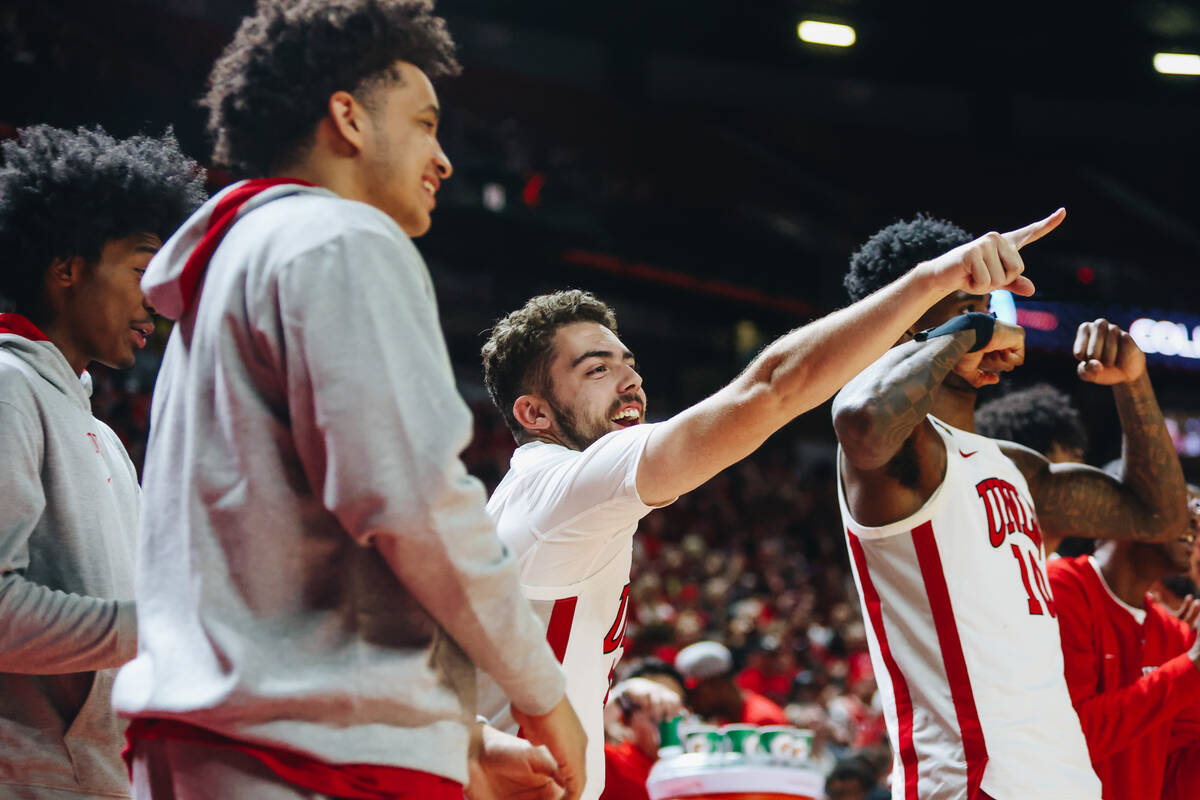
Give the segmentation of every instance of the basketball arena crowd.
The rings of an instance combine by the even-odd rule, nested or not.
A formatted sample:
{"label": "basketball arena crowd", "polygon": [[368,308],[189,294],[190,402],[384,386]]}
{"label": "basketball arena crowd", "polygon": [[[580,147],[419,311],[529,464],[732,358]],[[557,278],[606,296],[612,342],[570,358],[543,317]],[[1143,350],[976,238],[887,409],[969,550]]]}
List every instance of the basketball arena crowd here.
{"label": "basketball arena crowd", "polygon": [[[736,367],[696,392],[691,350],[672,361],[671,345],[705,324],[694,318],[658,348],[642,305],[608,281],[503,274],[505,309],[472,338],[481,310],[460,307],[479,287],[423,248],[458,155],[440,140],[442,84],[459,76],[455,30],[429,0],[258,0],[212,64],[200,102],[212,151],[193,160],[171,130],[120,137],[93,125],[20,124],[4,128],[0,181],[0,665],[0,798],[23,800],[545,799],[664,800],[721,797],[767,800],[1196,800],[1200,794],[1200,491],[1186,438],[1194,421],[1158,407],[1196,400],[1195,378],[1167,370],[1115,316],[1081,320],[1052,360],[998,300],[1034,296],[1040,242],[1071,222],[1052,197],[1012,211],[1025,225],[975,236],[951,220],[909,209],[843,254],[843,303],[737,348]],[[580,195],[637,191],[603,184],[604,171],[562,156]],[[491,139],[519,169],[527,137],[508,126]],[[764,743],[781,730],[803,745],[786,763]],[[495,185],[482,202],[506,202]]]}

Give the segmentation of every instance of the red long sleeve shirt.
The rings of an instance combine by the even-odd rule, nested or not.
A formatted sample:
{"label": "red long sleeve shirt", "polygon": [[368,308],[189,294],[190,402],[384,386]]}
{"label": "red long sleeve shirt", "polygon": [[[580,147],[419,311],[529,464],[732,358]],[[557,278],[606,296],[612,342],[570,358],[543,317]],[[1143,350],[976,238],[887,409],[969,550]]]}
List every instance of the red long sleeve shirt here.
{"label": "red long sleeve shirt", "polygon": [[600,800],[649,800],[646,782],[655,761],[642,753],[632,742],[626,741],[618,745],[608,743],[604,744],[606,775],[604,787]]}
{"label": "red long sleeve shirt", "polygon": [[1050,560],[1047,570],[1058,613],[1066,677],[1072,701],[1079,716],[1096,772],[1102,783],[1104,800],[1142,800],[1161,796],[1169,750],[1181,744],[1171,739],[1175,719],[1200,705],[1200,672],[1186,654],[1194,635],[1190,629],[1147,597],[1144,613],[1119,601],[1104,583],[1094,561],[1088,556]]}

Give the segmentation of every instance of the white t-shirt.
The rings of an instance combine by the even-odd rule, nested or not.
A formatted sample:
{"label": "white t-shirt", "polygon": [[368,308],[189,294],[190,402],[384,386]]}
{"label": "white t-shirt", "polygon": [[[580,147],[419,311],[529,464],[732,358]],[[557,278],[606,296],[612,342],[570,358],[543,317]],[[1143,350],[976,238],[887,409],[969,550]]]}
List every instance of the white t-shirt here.
{"label": "white t-shirt", "polygon": [[980,788],[992,797],[1034,800],[1099,800],[1101,791],[1064,678],[1059,629],[1045,571],[1044,549],[1031,495],[1023,475],[991,439],[953,428],[930,416],[946,447],[947,463],[944,481],[921,509],[909,518],[881,527],[866,527],[852,520],[839,479],[839,498],[873,663],[891,739],[894,743],[893,800],[971,800]]}
{"label": "white t-shirt", "polygon": [[[567,673],[567,695],[588,736],[587,783],[582,800],[597,799],[604,787],[603,712],[614,670],[622,655],[632,556],[632,539],[640,519],[656,507],[643,503],[636,490],[636,473],[653,425],[644,424],[607,434],[582,452],[545,442],[526,443],[513,453],[511,468],[489,500],[487,510],[496,523],[499,536],[518,560],[522,591],[547,629],[547,639]],[[505,698],[494,683],[481,678],[480,711],[498,728],[516,732]]]}

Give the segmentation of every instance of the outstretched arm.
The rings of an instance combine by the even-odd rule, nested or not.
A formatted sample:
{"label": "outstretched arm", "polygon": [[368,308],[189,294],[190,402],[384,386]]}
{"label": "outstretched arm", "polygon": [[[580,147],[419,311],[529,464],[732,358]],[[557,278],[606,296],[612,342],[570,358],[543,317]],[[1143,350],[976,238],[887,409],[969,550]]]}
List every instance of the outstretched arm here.
{"label": "outstretched arm", "polygon": [[849,380],[886,352],[934,303],[958,289],[980,295],[1003,287],[1025,296],[1033,291],[1018,250],[1056,228],[1066,213],[1061,209],[1045,219],[1008,234],[991,233],[918,266],[897,281],[860,301],[781,337],[765,349],[738,378],[717,393],[659,426],[649,441],[636,479],[640,496],[649,504],[662,503],[690,490],[757,449],[767,437],[800,414],[824,402]]}
{"label": "outstretched arm", "polygon": [[1186,487],[1181,467],[1145,368],[1145,357],[1125,331],[1102,319],[1080,325],[1075,346],[1079,374],[1082,380],[1112,386],[1122,428],[1123,474],[1119,481],[1099,469],[1077,464],[1052,465],[1023,448],[1005,446],[1006,452],[1025,473],[1047,544],[1066,536],[1162,541],[1185,534],[1188,522]]}

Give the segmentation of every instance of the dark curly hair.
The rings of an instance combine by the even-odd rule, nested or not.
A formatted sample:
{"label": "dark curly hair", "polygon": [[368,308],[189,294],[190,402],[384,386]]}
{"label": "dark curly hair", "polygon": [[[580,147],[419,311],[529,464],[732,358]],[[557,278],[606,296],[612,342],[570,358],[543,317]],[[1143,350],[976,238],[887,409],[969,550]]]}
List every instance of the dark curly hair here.
{"label": "dark curly hair", "polygon": [[0,295],[22,314],[39,310],[44,273],[55,260],[79,256],[90,262],[97,260],[105,242],[137,233],[152,233],[164,240],[205,200],[205,172],[182,152],[170,128],[159,137],[139,136],[117,140],[100,128],[69,130],[40,125],[19,129],[18,138],[0,144],[4,162],[0,170],[0,250],[3,254],[3,266],[0,270]]}
{"label": "dark curly hair", "polygon": [[289,163],[312,138],[316,125],[326,112],[329,96],[340,90],[358,94],[360,102],[371,109],[371,95],[381,84],[401,79],[393,67],[399,59],[415,65],[431,79],[458,74],[460,68],[444,20],[433,15],[431,0],[259,0],[254,15],[244,19],[229,46],[215,63],[201,106],[210,112],[207,127],[214,143],[213,160],[242,176],[264,176]]}
{"label": "dark curly hair", "polygon": [[897,222],[887,226],[870,237],[851,257],[848,271],[843,282],[852,302],[856,302],[898,278],[917,264],[934,258],[973,239],[971,235],[953,223],[922,213],[912,219]]}
{"label": "dark curly hair", "polygon": [[549,395],[549,380],[548,369],[551,358],[554,335],[559,328],[577,322],[596,322],[617,333],[616,318],[611,308],[590,293],[582,290],[565,290],[531,298],[523,307],[510,313],[495,324],[481,350],[484,372],[484,382],[491,397],[517,441],[522,443],[526,438],[525,431],[513,414],[512,405],[521,394],[533,392]]}
{"label": "dark curly hair", "polygon": [[1088,443],[1088,436],[1080,415],[1066,394],[1046,383],[1040,383],[1028,388],[1014,391],[981,405],[975,413],[976,432],[991,438],[1015,442],[1044,454],[1050,451],[1054,444],[1086,451]]}

